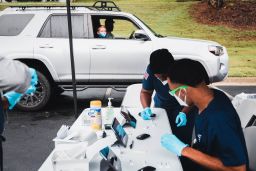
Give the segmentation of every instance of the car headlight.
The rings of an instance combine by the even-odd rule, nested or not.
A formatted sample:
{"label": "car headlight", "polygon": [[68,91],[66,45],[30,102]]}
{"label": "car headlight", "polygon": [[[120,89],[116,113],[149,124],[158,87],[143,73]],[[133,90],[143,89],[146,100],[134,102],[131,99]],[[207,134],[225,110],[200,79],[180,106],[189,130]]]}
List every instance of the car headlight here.
{"label": "car headlight", "polygon": [[209,52],[210,52],[216,56],[220,56],[224,54],[224,52],[223,47],[214,45],[209,45],[208,48]]}

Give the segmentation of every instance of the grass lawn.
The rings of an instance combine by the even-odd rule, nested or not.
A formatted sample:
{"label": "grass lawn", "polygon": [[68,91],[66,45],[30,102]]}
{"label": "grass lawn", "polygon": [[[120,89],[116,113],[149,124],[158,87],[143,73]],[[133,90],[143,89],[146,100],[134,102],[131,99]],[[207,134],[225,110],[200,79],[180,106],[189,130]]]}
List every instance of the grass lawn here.
{"label": "grass lawn", "polygon": [[[230,65],[229,76],[247,77],[256,76],[256,30],[243,30],[235,29],[224,26],[212,26],[200,24],[198,23],[190,16],[189,11],[191,5],[198,2],[175,2],[175,0],[118,0],[114,2],[124,11],[135,14],[150,26],[154,30],[162,35],[192,38],[211,40],[218,42],[226,47],[227,47],[230,59]],[[85,2],[87,6],[88,4],[92,4],[92,1],[84,0],[76,0],[82,6]],[[0,4],[0,9],[3,9],[10,4]],[[39,5],[43,3],[38,3]]]}

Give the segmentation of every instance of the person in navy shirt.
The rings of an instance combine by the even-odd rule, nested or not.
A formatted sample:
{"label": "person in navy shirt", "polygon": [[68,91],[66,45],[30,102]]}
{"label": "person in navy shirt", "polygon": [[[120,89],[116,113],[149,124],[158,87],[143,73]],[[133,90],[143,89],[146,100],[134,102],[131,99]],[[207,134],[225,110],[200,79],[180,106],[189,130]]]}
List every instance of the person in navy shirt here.
{"label": "person in navy shirt", "polygon": [[162,136],[161,141],[162,146],[168,150],[180,156],[186,157],[192,161],[194,165],[191,165],[191,170],[200,171],[215,170],[246,171],[248,168],[248,156],[240,120],[237,113],[229,99],[223,92],[209,88],[205,83],[205,79],[207,74],[204,68],[200,62],[187,59],[180,59],[182,60],[175,61],[169,69],[168,76],[168,83],[171,90],[170,94],[177,99],[178,103],[186,103],[189,107],[192,103],[197,107],[198,111],[195,121],[195,134],[196,138],[192,147],[190,147],[181,141],[173,134],[166,134]]}
{"label": "person in navy shirt", "polygon": [[153,92],[155,90],[154,102],[156,107],[165,109],[167,112],[170,124],[173,132],[182,140],[187,143],[191,143],[192,132],[193,128],[193,116],[191,112],[190,113],[190,108],[182,106],[177,102],[175,98],[169,95],[169,87],[167,83],[167,72],[169,67],[174,61],[172,54],[166,49],[159,49],[155,51],[150,55],[150,62],[146,70],[142,83],[142,88],[140,96],[141,103],[144,109],[141,113],[143,119],[148,120],[152,118],[150,116],[152,113],[150,106]]}

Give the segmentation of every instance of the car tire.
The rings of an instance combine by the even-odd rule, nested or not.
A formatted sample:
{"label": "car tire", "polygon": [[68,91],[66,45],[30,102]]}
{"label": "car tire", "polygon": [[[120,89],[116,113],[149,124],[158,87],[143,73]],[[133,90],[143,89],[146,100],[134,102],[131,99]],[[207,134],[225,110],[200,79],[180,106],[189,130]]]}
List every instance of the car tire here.
{"label": "car tire", "polygon": [[52,92],[52,87],[50,82],[45,75],[38,71],[37,70],[38,79],[38,83],[36,86],[36,92],[31,95],[24,95],[20,101],[17,105],[17,109],[24,111],[36,111],[40,110],[45,107],[50,100]]}

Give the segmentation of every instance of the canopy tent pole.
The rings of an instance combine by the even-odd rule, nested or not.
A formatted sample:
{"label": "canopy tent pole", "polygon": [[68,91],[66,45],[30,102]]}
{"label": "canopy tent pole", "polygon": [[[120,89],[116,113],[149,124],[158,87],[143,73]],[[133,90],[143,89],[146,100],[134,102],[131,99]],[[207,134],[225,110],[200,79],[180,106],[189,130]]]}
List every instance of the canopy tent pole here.
{"label": "canopy tent pole", "polygon": [[78,118],[77,105],[77,99],[76,84],[77,84],[76,82],[75,67],[73,51],[73,43],[72,26],[71,17],[70,4],[70,0],[66,0],[67,12],[68,29],[69,38],[70,54],[71,67],[72,75],[73,94],[74,106],[74,110],[75,118]]}

